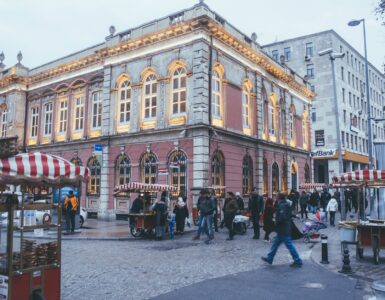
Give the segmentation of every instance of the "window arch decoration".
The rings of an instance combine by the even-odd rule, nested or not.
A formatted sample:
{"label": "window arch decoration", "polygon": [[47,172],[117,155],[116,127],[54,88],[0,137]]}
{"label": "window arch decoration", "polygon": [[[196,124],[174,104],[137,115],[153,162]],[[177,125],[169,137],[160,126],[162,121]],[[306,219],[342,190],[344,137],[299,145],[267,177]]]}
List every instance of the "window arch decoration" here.
{"label": "window arch decoration", "polygon": [[290,106],[289,113],[289,125],[288,131],[289,137],[288,135],[289,142],[292,147],[295,147],[296,145],[296,112],[295,107],[293,104]]}
{"label": "window arch decoration", "polygon": [[[215,186],[225,186],[225,159],[223,154],[220,150],[216,150],[212,155],[211,162],[211,171],[212,185]],[[225,193],[224,189],[218,189],[220,190],[216,190],[217,196],[224,197]]]}
{"label": "window arch decoration", "polygon": [[245,134],[251,134],[252,115],[251,112],[252,102],[251,97],[252,85],[250,79],[245,79],[243,84],[242,97],[242,118],[243,130]]}
{"label": "window arch decoration", "polygon": [[287,174],[288,170],[287,167],[287,163],[285,162],[282,163],[282,167],[281,184],[281,188],[282,192],[287,193],[288,189],[288,185]]}
{"label": "window arch decoration", "polygon": [[262,87],[261,93],[262,97],[262,135],[264,139],[267,139],[268,133],[268,102],[267,95],[265,87]]}
{"label": "window arch decoration", "polygon": [[171,82],[170,87],[171,85],[171,99],[170,108],[171,116],[175,116],[182,115],[186,114],[187,108],[187,73],[185,65],[180,62],[175,62],[170,69]]}
{"label": "window arch decoration", "polygon": [[87,186],[87,195],[94,196],[99,196],[100,194],[101,171],[101,166],[97,158],[96,157],[92,157],[88,160],[87,164],[87,168],[88,167],[90,171],[89,174],[89,178]]}
{"label": "window arch decoration", "polygon": [[278,114],[277,105],[277,95],[273,92],[271,92],[269,96],[268,103],[268,118],[267,124],[268,122],[269,139],[273,141],[277,141],[278,133],[278,121],[280,118]]}
{"label": "window arch decoration", "polygon": [[151,151],[147,152],[145,152],[142,156],[140,162],[140,169],[141,181],[144,183],[148,183],[153,184],[157,182],[158,164],[158,159],[156,155],[156,154]]}
{"label": "window arch decoration", "polygon": [[305,183],[309,183],[311,182],[310,169],[309,165],[306,161],[306,163],[304,167],[304,171]]}
{"label": "window arch decoration", "polygon": [[167,163],[170,181],[169,184],[176,188],[177,192],[187,195],[187,156],[185,152],[178,149],[171,152],[168,157]]}
{"label": "window arch decoration", "polygon": [[268,166],[267,159],[265,158],[263,158],[263,175],[262,173],[263,181],[262,190],[263,194],[268,194]]}
{"label": "window arch decoration", "polygon": [[116,158],[115,163],[115,185],[120,185],[129,183],[131,180],[131,161],[127,155],[128,154],[122,153]]}
{"label": "window arch decoration", "polygon": [[121,79],[118,83],[118,101],[119,105],[118,110],[118,120],[119,124],[128,124],[130,120],[131,114],[131,104],[132,90],[131,83],[128,77],[124,76],[126,77],[121,77]]}
{"label": "window arch decoration", "polygon": [[248,195],[252,192],[253,188],[253,163],[252,159],[249,154],[246,154],[243,159],[242,166],[242,191],[243,195]]}
{"label": "window arch decoration", "polygon": [[272,195],[277,195],[280,189],[279,190],[280,176],[279,171],[279,167],[277,163],[275,161],[272,165],[271,170],[272,168],[271,175],[271,181],[272,191]]}
{"label": "window arch decoration", "polygon": [[302,116],[302,135],[303,147],[304,149],[308,149],[309,143],[309,134],[308,125],[309,121],[308,120],[308,114],[306,109],[305,109]]}
{"label": "window arch decoration", "polygon": [[280,99],[279,112],[279,125],[280,139],[281,143],[285,143],[287,134],[286,131],[286,103],[283,97]]}
{"label": "window arch decoration", "polygon": [[6,104],[2,104],[4,105],[0,105],[0,137],[5,137],[7,136],[8,126],[8,110]]}
{"label": "window arch decoration", "polygon": [[151,123],[141,125],[144,128],[153,128],[155,125],[157,113],[157,90],[158,88],[156,72],[153,68],[149,67],[144,70],[141,75],[142,80],[143,84],[142,93],[142,118],[143,122],[149,122]]}
{"label": "window arch decoration", "polygon": [[219,63],[215,63],[213,69],[211,81],[211,91],[212,95],[211,104],[211,112],[213,125],[223,127],[224,106],[223,81],[225,73],[223,66]]}

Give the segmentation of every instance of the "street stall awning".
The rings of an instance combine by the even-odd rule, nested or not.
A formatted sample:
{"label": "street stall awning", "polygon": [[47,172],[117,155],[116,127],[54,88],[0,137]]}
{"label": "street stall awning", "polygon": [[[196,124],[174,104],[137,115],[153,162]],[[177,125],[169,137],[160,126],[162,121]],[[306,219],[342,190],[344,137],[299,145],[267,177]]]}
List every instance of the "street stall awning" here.
{"label": "street stall awning", "polygon": [[7,184],[18,185],[23,184],[30,185],[53,186],[61,186],[77,184],[80,181],[86,181],[88,178],[88,168],[76,165],[58,156],[37,152],[32,152],[30,153],[24,153],[2,159],[0,159],[0,184]]}
{"label": "street stall awning", "polygon": [[321,190],[326,187],[327,187],[327,184],[323,183],[302,183],[299,185],[299,189],[307,190],[311,190],[315,189],[317,190]]}
{"label": "street stall awning", "polygon": [[149,184],[138,182],[131,182],[129,183],[117,186],[114,189],[114,194],[117,194],[121,192],[159,192],[164,191],[177,192],[177,188],[176,187],[164,184]]}
{"label": "street stall awning", "polygon": [[359,170],[351,172],[344,173],[333,177],[333,181],[334,185],[339,186],[349,185],[350,186],[373,186],[371,187],[380,186],[384,187],[385,181],[385,170]]}

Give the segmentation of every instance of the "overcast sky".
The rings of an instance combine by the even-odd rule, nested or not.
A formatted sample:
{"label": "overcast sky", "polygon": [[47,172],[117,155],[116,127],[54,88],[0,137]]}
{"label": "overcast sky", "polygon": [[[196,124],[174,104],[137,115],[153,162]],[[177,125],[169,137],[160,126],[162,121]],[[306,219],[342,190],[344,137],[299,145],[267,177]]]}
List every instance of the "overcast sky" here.
{"label": "overcast sky", "polygon": [[[192,6],[199,0],[62,0],[0,0],[0,54],[2,50],[6,57],[4,62],[8,68],[15,64],[18,51],[22,51],[24,58],[22,62],[25,66],[32,68],[104,41],[105,36],[109,34],[108,29],[110,25],[114,25],[118,32],[128,29]],[[206,4],[233,25],[249,36],[252,32],[256,32],[258,36],[258,42],[263,45],[276,41],[326,30],[333,29],[363,55],[363,39],[362,26],[356,27],[348,27],[347,22],[352,19],[365,18],[367,37],[369,61],[379,69],[385,60],[385,28],[373,13],[377,0],[235,0],[205,0]]]}

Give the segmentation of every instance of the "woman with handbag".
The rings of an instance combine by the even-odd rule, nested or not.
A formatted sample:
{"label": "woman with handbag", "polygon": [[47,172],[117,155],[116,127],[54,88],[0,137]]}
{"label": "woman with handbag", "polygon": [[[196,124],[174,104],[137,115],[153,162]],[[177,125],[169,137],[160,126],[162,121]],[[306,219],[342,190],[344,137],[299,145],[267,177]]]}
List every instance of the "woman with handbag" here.
{"label": "woman with handbag", "polygon": [[264,239],[265,241],[269,241],[269,237],[270,233],[274,231],[275,225],[273,219],[274,214],[275,210],[274,206],[274,202],[272,198],[268,198],[266,201],[265,206],[265,208],[263,216],[263,228],[265,232],[265,236]]}

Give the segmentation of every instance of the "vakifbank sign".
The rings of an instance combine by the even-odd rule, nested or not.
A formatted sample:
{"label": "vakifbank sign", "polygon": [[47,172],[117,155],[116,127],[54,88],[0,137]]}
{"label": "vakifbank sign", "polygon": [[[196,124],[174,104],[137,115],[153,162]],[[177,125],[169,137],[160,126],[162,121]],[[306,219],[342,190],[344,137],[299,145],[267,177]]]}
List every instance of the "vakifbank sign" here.
{"label": "vakifbank sign", "polygon": [[312,157],[316,158],[320,158],[335,157],[337,150],[335,149],[323,149],[321,150],[317,150],[312,152]]}

